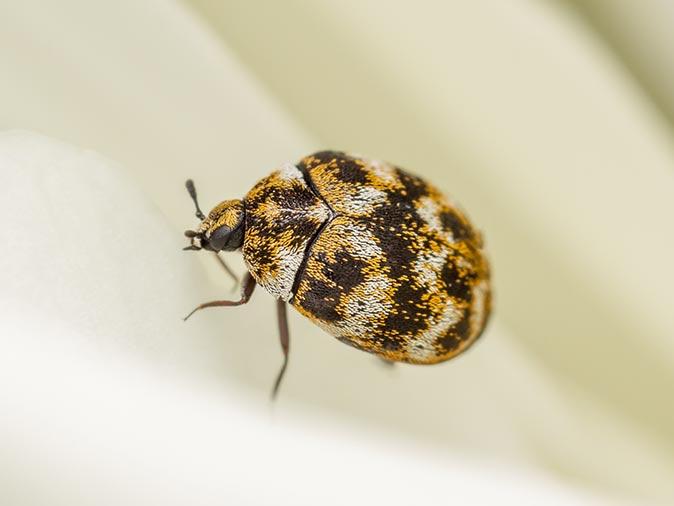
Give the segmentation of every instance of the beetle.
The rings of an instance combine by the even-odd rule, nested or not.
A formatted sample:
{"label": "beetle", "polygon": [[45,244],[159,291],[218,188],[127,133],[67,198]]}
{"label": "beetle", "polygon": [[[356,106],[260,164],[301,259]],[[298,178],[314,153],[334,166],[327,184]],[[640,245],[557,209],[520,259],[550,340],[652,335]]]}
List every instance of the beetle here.
{"label": "beetle", "polygon": [[257,283],[277,299],[279,333],[284,361],[271,394],[275,396],[288,363],[289,339],[286,309],[287,303],[338,340],[391,362],[433,364],[453,358],[471,346],[482,333],[489,317],[491,306],[490,271],[481,236],[461,209],[432,185],[402,169],[388,163],[338,151],[321,151],[305,157],[295,164],[285,164],[257,183],[242,200],[225,200],[214,207],[206,217],[200,210],[192,180],[186,183],[201,223],[197,229],[184,232],[191,242],[186,250],[233,251],[241,249],[247,272],[242,282],[240,299],[211,301],[197,306],[189,315],[207,307],[243,305],[248,302]]}

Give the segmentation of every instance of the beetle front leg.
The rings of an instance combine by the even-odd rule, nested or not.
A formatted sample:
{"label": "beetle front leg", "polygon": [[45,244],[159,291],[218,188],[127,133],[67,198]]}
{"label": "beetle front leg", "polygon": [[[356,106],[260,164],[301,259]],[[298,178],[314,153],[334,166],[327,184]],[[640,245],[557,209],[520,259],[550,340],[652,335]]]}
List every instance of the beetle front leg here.
{"label": "beetle front leg", "polygon": [[286,304],[283,300],[279,299],[277,301],[277,315],[280,341],[284,357],[282,366],[277,376],[272,393],[272,400],[275,399],[285,372],[288,363],[289,345],[289,332],[288,328]]}
{"label": "beetle front leg", "polygon": [[238,301],[224,300],[217,300],[201,304],[191,311],[184,319],[184,322],[197,311],[209,307],[226,307],[237,306],[245,304],[248,302],[254,290],[256,283],[249,271],[245,276],[242,284],[241,297]]}
{"label": "beetle front leg", "polygon": [[215,252],[214,254],[217,260],[222,267],[225,271],[232,279],[234,283],[232,291],[237,287],[239,281],[237,276],[235,272],[233,271],[219,254],[219,253]]}

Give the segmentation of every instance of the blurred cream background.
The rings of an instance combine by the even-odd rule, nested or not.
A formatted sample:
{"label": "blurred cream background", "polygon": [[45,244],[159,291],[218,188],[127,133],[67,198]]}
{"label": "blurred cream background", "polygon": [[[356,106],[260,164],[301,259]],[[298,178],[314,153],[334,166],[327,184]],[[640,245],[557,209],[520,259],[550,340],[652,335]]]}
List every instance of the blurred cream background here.
{"label": "blurred cream background", "polygon": [[[495,274],[496,314],[481,343],[462,358],[439,367],[382,369],[372,358],[341,345],[296,315],[291,316],[292,355],[289,372],[274,417],[291,425],[299,415],[314,424],[343,424],[360,437],[383,437],[414,444],[441,455],[536,469],[567,485],[634,502],[674,503],[674,358],[673,255],[674,177],[672,64],[674,9],[666,2],[537,1],[401,2],[122,1],[111,3],[71,0],[55,2],[0,2],[0,127],[34,130],[114,159],[162,212],[177,237],[196,222],[182,183],[187,176],[196,179],[202,207],[239,196],[274,167],[319,148],[344,149],[390,160],[429,179],[460,201],[484,232]],[[178,327],[173,303],[157,305],[153,316],[175,334],[204,336],[172,347],[173,363],[180,364],[183,351],[191,357],[180,375],[212,375],[262,407],[280,360],[272,301],[260,290],[248,308],[197,315],[200,322]],[[228,293],[230,283],[217,273],[174,296],[187,305]],[[172,253],[165,272],[180,269],[178,277],[213,268],[204,256]],[[169,253],[150,244],[135,257],[139,265]],[[161,364],[162,342],[156,335],[143,355]],[[141,334],[127,348],[146,347]],[[154,297],[172,297],[169,284]]]}

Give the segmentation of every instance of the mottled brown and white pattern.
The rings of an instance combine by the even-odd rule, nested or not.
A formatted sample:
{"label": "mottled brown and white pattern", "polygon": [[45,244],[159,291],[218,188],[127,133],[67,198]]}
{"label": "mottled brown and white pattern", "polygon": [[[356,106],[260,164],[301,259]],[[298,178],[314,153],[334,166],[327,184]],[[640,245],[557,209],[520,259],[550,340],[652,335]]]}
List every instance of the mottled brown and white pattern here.
{"label": "mottled brown and white pattern", "polygon": [[328,151],[313,154],[301,160],[295,168],[286,166],[258,184],[245,198],[246,230],[243,251],[245,261],[256,280],[274,295],[288,301],[300,312],[341,341],[389,360],[423,364],[443,361],[463,351],[480,335],[487,321],[490,306],[489,269],[483,254],[481,239],[463,213],[453,205],[436,189],[419,178],[384,162]]}
{"label": "mottled brown and white pattern", "polygon": [[296,164],[286,164],[255,185],[242,201],[225,201],[214,208],[196,232],[188,232],[193,241],[189,249],[232,250],[242,246],[244,260],[254,280],[276,297],[293,305],[298,311],[341,341],[389,360],[421,364],[431,364],[449,359],[467,349],[481,334],[489,317],[491,298],[489,268],[482,249],[482,239],[462,211],[435,188],[421,179],[385,162],[333,151],[324,151],[305,157]]}
{"label": "mottled brown and white pattern", "polygon": [[243,258],[249,270],[258,283],[273,295],[287,302],[292,296],[292,287],[307,250],[307,246],[322,225],[331,218],[331,212],[325,203],[309,189],[300,171],[294,165],[288,164],[261,181],[251,189],[244,199],[245,215],[245,232],[243,246]]}

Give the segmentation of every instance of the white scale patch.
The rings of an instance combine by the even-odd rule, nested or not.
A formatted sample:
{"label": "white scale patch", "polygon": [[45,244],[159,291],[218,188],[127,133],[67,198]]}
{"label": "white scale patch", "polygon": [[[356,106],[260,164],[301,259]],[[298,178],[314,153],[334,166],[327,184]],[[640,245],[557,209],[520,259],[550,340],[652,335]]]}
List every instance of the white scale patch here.
{"label": "white scale patch", "polygon": [[397,185],[399,181],[396,174],[394,169],[388,164],[379,160],[367,160],[371,170],[374,175],[383,182],[389,184],[393,185]]}
{"label": "white scale patch", "polygon": [[321,205],[304,211],[306,215],[312,217],[318,221],[322,223],[322,222],[326,221],[332,217],[330,210],[326,206]]}
{"label": "white scale patch", "polygon": [[476,336],[484,322],[486,307],[486,300],[489,287],[487,281],[480,281],[474,288],[472,294],[472,303],[470,319],[469,321],[471,330],[470,338],[472,339]]}
{"label": "white scale patch", "polygon": [[[351,340],[367,342],[373,321],[377,321],[386,316],[391,311],[392,303],[385,298],[389,290],[391,281],[385,274],[368,278],[359,285],[358,289],[367,295],[367,305],[359,305],[355,297],[344,306],[346,324],[320,322],[319,324],[327,331],[337,337],[347,338]],[[346,241],[354,246],[350,252],[353,257],[365,260],[382,257],[383,252],[377,243],[372,233],[362,226],[355,223],[348,223],[341,227]]]}
{"label": "white scale patch", "polygon": [[436,233],[446,241],[450,243],[454,242],[453,234],[450,231],[443,229],[439,214],[439,207],[433,199],[429,197],[423,197],[419,199],[419,205],[416,211],[419,216],[427,225],[430,230]]}
{"label": "white scale patch", "polygon": [[383,204],[387,201],[387,196],[385,192],[372,187],[361,187],[356,193],[341,203],[341,204],[346,211],[355,215],[365,215],[373,211],[376,206]]}
{"label": "white scale patch", "polygon": [[371,296],[367,299],[367,304],[360,304],[355,300],[350,300],[344,307],[347,321],[349,322],[348,327],[338,324],[341,334],[354,337],[358,340],[363,338],[367,339],[373,321],[377,321],[386,315],[391,309],[391,303],[386,301],[385,295],[390,286],[390,280],[385,276],[379,276],[366,280],[361,284],[363,292]]}
{"label": "white scale patch", "polygon": [[411,343],[406,350],[410,357],[421,362],[425,362],[434,357],[436,353],[434,345],[437,339],[445,335],[450,328],[461,320],[462,316],[462,312],[456,308],[450,299],[447,299],[445,308],[439,320],[430,325],[428,329],[417,335],[409,341]]}
{"label": "white scale patch", "polygon": [[292,288],[296,274],[302,261],[304,254],[303,250],[296,251],[284,248],[280,248],[278,258],[278,272],[273,275],[259,280],[259,284],[265,288],[271,294],[287,302],[292,298]]}
{"label": "white scale patch", "polygon": [[413,263],[413,268],[419,275],[418,279],[421,284],[428,286],[436,281],[446,261],[449,252],[447,248],[443,247],[439,252],[430,252],[419,256],[419,258]]}
{"label": "white scale patch", "polygon": [[286,163],[281,166],[282,167],[278,170],[279,178],[283,180],[302,179],[303,177],[301,171],[294,165],[290,163]]}
{"label": "white scale patch", "polygon": [[364,226],[351,222],[341,227],[346,237],[345,241],[352,245],[354,250],[349,251],[354,257],[365,260],[379,257],[383,257],[383,252],[377,243],[371,232],[367,230]]}
{"label": "white scale patch", "polygon": [[[439,320],[430,324],[429,328],[419,334],[411,340],[407,350],[408,355],[414,359],[424,362],[434,357],[436,353],[434,344],[438,338],[444,336],[448,330],[462,318],[462,312],[456,309],[451,300],[447,298],[446,305]],[[414,263],[413,268],[419,275],[419,282],[430,287],[437,279],[446,261],[449,252],[447,248],[443,248],[438,252],[430,252],[423,255]]]}

